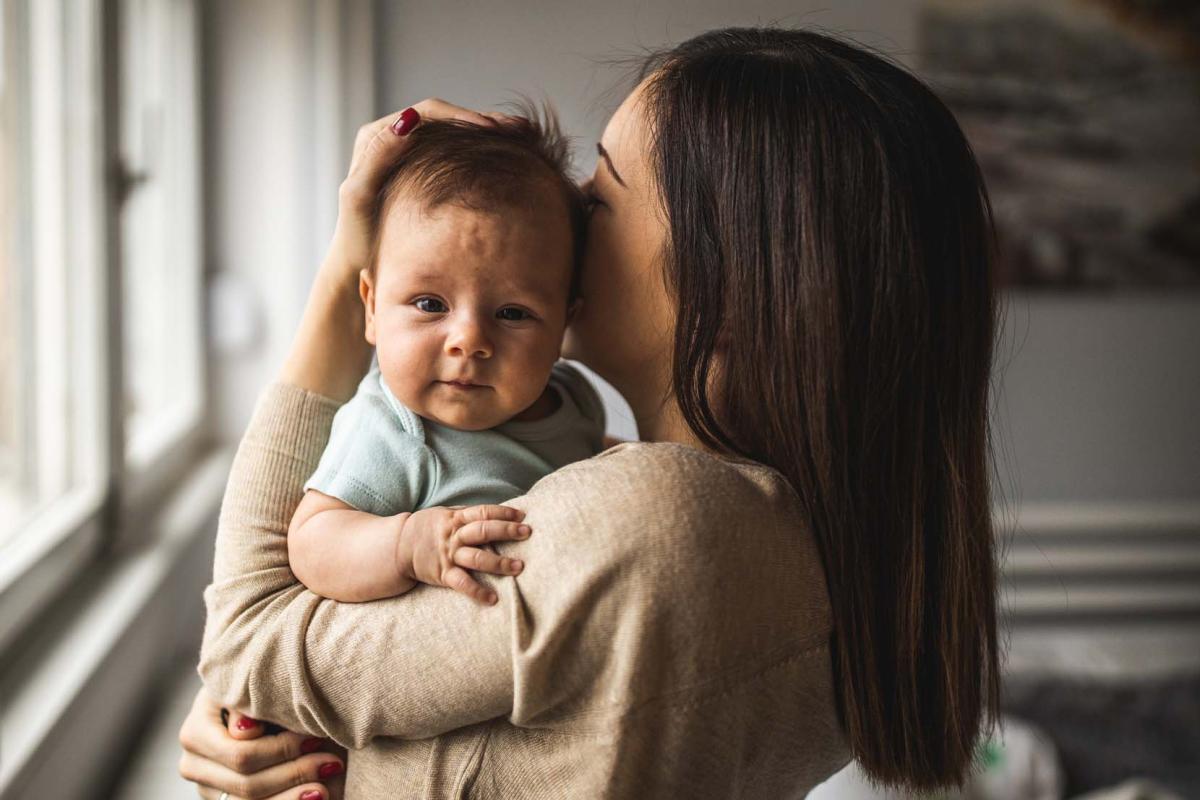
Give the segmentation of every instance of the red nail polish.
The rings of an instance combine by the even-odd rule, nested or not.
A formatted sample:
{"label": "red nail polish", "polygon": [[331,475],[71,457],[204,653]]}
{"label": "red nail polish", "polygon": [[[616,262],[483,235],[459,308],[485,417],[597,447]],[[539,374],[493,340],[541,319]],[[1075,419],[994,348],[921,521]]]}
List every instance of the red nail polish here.
{"label": "red nail polish", "polygon": [[322,796],[321,793],[315,790],[305,791],[300,797],[299,800],[322,800]]}
{"label": "red nail polish", "polygon": [[417,125],[420,120],[419,114],[414,108],[410,107],[402,111],[398,120],[393,124],[392,129],[395,134],[401,136],[407,135]]}
{"label": "red nail polish", "polygon": [[323,739],[313,737],[315,738],[309,738],[303,741],[300,746],[301,753],[306,754],[311,753],[319,749],[324,743]]}
{"label": "red nail polish", "polygon": [[257,720],[246,717],[241,717],[235,724],[236,728],[243,731],[255,728],[259,724]]}
{"label": "red nail polish", "polygon": [[338,762],[329,762],[320,766],[318,770],[318,775],[320,779],[325,780],[336,776],[342,773],[344,767]]}

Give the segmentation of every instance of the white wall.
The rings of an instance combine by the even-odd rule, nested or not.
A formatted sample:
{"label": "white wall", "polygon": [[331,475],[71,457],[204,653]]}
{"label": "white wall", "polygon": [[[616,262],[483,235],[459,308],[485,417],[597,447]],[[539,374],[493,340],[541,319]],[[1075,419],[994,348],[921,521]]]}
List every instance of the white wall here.
{"label": "white wall", "polygon": [[259,391],[278,369],[296,327],[313,276],[333,231],[338,186],[348,166],[355,130],[372,117],[374,101],[373,8],[372,0],[254,0],[214,0],[205,4],[205,94],[206,218],[213,289],[210,322],[213,418],[216,435],[235,441],[243,430]]}
{"label": "white wall", "polygon": [[1025,502],[1144,502],[1200,500],[1200,311],[1200,291],[1126,292],[1109,296],[1009,293],[1009,313],[997,365],[1002,377],[997,407],[1008,458],[1006,481],[1017,480],[1016,499]]}
{"label": "white wall", "polygon": [[800,3],[770,0],[688,2],[684,0],[652,3],[623,0],[600,2],[536,2],[528,0],[417,2],[409,3],[381,0],[379,31],[380,97],[387,110],[399,109],[426,96],[437,96],[470,107],[491,107],[511,97],[513,91],[548,95],[558,106],[566,129],[579,137],[580,165],[590,173],[596,154],[588,149],[599,136],[609,115],[622,98],[616,93],[602,103],[600,95],[615,84],[620,72],[597,61],[635,53],[642,47],[660,47],[716,27],[770,23],[821,26],[856,33],[864,43],[884,48],[906,62],[914,44],[915,20],[908,3],[883,0],[854,0],[831,3]]}

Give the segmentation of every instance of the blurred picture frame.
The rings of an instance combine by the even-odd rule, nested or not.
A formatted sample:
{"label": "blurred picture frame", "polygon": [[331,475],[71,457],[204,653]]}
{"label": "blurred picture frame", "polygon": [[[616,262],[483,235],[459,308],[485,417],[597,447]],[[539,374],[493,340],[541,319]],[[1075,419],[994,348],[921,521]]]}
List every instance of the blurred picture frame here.
{"label": "blurred picture frame", "polygon": [[1004,286],[1066,291],[1200,288],[1200,17],[1187,0],[964,0],[926,0],[918,17],[918,68],[959,119],[984,171],[1000,241],[999,275]]}

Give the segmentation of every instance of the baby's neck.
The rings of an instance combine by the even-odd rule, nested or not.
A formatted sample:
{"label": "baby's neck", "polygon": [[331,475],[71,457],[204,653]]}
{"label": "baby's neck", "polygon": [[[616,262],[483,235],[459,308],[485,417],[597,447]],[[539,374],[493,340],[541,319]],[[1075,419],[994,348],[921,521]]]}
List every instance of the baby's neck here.
{"label": "baby's neck", "polygon": [[553,414],[559,407],[562,401],[557,392],[548,385],[536,401],[523,411],[513,416],[510,421],[524,422],[541,420]]}

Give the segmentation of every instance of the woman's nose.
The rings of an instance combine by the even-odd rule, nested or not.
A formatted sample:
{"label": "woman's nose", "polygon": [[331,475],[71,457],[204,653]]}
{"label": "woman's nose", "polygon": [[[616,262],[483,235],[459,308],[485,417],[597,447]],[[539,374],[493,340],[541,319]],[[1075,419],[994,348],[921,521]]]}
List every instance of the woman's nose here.
{"label": "woman's nose", "polygon": [[476,320],[472,318],[464,318],[455,324],[446,340],[446,352],[453,356],[479,358],[490,358],[493,351],[492,344],[483,326]]}

